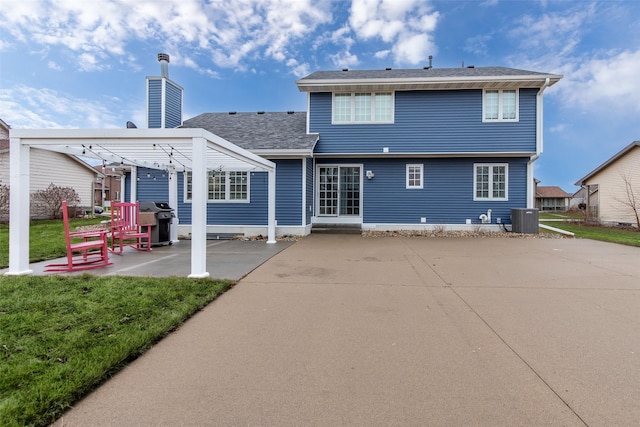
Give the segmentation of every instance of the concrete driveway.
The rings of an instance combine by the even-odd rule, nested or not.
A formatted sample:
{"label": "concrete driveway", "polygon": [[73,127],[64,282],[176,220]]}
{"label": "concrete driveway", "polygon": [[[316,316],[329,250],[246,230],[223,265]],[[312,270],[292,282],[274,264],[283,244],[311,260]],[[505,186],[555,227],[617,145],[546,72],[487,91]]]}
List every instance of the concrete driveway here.
{"label": "concrete driveway", "polygon": [[293,244],[245,277],[240,283],[82,401],[55,424],[59,426],[141,425],[382,426],[541,426],[625,426],[640,424],[640,248],[577,239],[423,238],[314,235]]}

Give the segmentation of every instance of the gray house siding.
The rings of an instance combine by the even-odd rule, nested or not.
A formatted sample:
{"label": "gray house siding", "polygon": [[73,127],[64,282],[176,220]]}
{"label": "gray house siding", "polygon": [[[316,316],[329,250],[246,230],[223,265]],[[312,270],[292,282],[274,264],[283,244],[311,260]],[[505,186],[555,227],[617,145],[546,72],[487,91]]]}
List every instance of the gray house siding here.
{"label": "gray house siding", "polygon": [[331,124],[332,93],[310,93],[310,132],[320,132],[320,139],[314,150],[317,154],[336,153],[382,153],[384,147],[388,147],[390,153],[401,153],[520,152],[536,152],[536,89],[520,89],[519,94],[519,122],[482,123],[482,90],[420,91],[395,92],[395,116],[393,124]]}
{"label": "gray house siding", "polygon": [[[498,217],[505,223],[510,223],[510,208],[526,208],[526,175],[528,158],[509,159],[499,158],[471,158],[437,159],[414,158],[406,159],[318,159],[316,164],[363,164],[363,170],[371,170],[376,174],[372,180],[363,178],[363,223],[392,224],[421,224],[421,218],[426,218],[426,224],[465,224],[467,219],[471,219],[473,224],[479,223],[479,215],[492,208],[493,224]],[[508,201],[474,201],[474,163],[508,163]],[[424,178],[422,189],[406,189],[406,164],[423,164]]]}

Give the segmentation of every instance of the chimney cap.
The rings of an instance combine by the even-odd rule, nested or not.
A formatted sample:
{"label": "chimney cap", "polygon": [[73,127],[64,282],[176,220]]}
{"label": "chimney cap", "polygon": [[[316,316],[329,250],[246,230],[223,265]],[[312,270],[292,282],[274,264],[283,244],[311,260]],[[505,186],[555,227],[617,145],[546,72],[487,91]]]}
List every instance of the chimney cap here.
{"label": "chimney cap", "polygon": [[158,62],[165,61],[168,63],[170,62],[170,58],[169,54],[165,53],[158,53],[157,57],[158,57]]}

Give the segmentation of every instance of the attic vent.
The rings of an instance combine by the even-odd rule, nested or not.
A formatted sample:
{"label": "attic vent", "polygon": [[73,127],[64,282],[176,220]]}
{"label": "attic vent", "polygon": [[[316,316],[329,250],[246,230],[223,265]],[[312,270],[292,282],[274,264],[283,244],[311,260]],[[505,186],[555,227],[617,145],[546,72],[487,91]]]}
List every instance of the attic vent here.
{"label": "attic vent", "polygon": [[474,65],[470,65],[466,67],[470,69],[472,69],[476,67]]}
{"label": "attic vent", "polygon": [[295,111],[287,111],[287,114],[291,114],[290,115],[295,113],[293,112]]}
{"label": "attic vent", "polygon": [[266,113],[263,111],[259,111],[258,110],[257,114],[261,115]]}
{"label": "attic vent", "polygon": [[231,111],[230,110],[229,115],[235,115],[236,113],[236,111]]}
{"label": "attic vent", "polygon": [[348,68],[343,68],[342,70],[343,72],[347,72],[348,70]]}
{"label": "attic vent", "polygon": [[385,68],[386,71],[389,71],[393,69],[390,67]]}

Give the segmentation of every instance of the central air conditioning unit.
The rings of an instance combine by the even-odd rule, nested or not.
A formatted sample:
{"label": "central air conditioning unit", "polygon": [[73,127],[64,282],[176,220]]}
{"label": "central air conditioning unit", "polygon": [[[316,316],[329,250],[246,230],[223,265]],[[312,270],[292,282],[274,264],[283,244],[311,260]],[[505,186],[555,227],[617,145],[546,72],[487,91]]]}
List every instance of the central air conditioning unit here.
{"label": "central air conditioning unit", "polygon": [[512,208],[511,213],[512,231],[517,233],[532,234],[539,234],[539,222],[538,209],[520,208]]}

